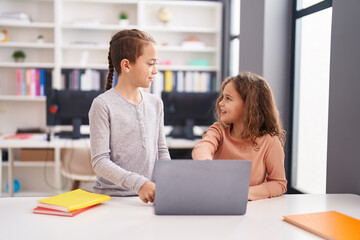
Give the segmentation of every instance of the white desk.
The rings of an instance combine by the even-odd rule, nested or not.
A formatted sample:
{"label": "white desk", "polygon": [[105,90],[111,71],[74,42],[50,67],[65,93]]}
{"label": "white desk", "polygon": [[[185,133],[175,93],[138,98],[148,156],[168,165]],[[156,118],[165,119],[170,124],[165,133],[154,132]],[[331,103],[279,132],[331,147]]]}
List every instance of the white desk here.
{"label": "white desk", "polygon": [[[55,187],[58,194],[61,190],[61,176],[60,172],[61,162],[61,158],[60,153],[62,148],[83,147],[90,148],[90,143],[89,139],[80,139],[76,140],[68,139],[57,139],[50,141],[46,141],[38,138],[34,139],[16,140],[18,139],[5,140],[0,137],[0,188],[2,185],[2,175],[1,177],[2,169],[2,149],[7,149],[9,154],[8,165],[9,165],[8,170],[9,196],[14,196],[13,185],[14,173],[14,149],[27,148],[49,148],[54,149],[54,158],[55,162],[54,173],[54,178]],[[181,139],[167,138],[167,143],[168,147],[174,149],[188,148],[192,149],[199,140],[200,139],[193,140]],[[0,192],[0,198],[1,196],[1,190]]]}
{"label": "white desk", "polygon": [[[41,138],[35,138],[33,139],[28,139],[22,140],[14,139],[8,140],[0,139],[0,169],[2,169],[2,150],[7,148],[8,152],[8,176],[9,192],[9,196],[14,196],[14,188],[13,184],[14,174],[13,176],[14,168],[14,150],[22,148],[45,148],[54,149],[54,165],[55,163],[54,172],[54,181],[57,194],[61,191],[61,175],[60,171],[61,163],[61,158],[60,153],[62,148],[85,147],[90,149],[90,143],[88,139],[70,140],[72,139],[57,139],[50,141],[46,141]],[[2,182],[1,170],[0,173],[0,187]],[[0,195],[1,197],[1,190]]]}
{"label": "white desk", "polygon": [[115,197],[99,206],[95,207],[72,218],[66,217],[32,214],[32,209],[36,206],[37,197],[0,198],[0,239],[88,239],[147,239],[162,240],[177,239],[181,240],[190,239],[222,240],[235,239],[274,239],[278,240],[287,239],[295,240],[314,239],[321,239],[317,236],[283,221],[283,215],[287,215],[305,213],[335,210],[356,218],[360,220],[360,196],[351,194],[333,194],[329,195],[285,195],[280,197],[249,202],[246,215],[240,216],[155,216],[152,205],[142,203],[138,197],[116,198]]}

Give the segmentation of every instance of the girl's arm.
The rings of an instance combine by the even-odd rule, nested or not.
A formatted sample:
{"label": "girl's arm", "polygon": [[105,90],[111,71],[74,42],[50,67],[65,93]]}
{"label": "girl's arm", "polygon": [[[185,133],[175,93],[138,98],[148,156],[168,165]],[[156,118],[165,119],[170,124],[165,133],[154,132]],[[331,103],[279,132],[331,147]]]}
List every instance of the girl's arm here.
{"label": "girl's arm", "polygon": [[287,182],[285,174],[284,161],[285,156],[283,148],[280,141],[277,137],[273,137],[274,140],[265,156],[265,163],[267,171],[267,176],[265,182],[259,185],[254,186],[250,186],[249,190],[249,194],[248,196],[249,200],[253,200],[262,199],[266,198],[279,196],[286,192],[286,188]]}
{"label": "girl's arm", "polygon": [[221,137],[220,123],[215,123],[207,129],[206,134],[204,134],[201,141],[196,144],[192,152],[192,156],[193,160],[212,160],[215,153],[220,145]]}
{"label": "girl's arm", "polygon": [[137,193],[143,185],[150,180],[139,174],[133,172],[127,171],[114,163],[110,158],[110,131],[109,110],[102,99],[98,98],[94,100],[89,113],[91,154],[93,170],[99,176],[125,189],[129,189]]}

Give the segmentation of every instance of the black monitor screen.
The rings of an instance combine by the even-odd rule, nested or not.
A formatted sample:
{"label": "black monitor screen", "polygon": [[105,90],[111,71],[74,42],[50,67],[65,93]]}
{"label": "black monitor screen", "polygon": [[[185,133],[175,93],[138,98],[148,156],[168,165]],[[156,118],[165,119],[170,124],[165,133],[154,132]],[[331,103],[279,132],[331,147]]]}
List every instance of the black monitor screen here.
{"label": "black monitor screen", "polygon": [[218,92],[208,92],[204,93],[188,92],[177,92],[162,92],[162,98],[164,105],[164,121],[165,125],[169,125],[173,126],[173,130],[169,135],[175,138],[185,138],[192,139],[201,136],[195,136],[193,130],[193,126],[209,126],[215,122],[214,114],[215,106],[215,102],[218,96]]}
{"label": "black monitor screen", "polygon": [[47,126],[66,125],[72,125],[74,130],[70,133],[64,134],[66,133],[60,134],[60,137],[67,137],[77,139],[75,138],[87,137],[80,134],[80,125],[89,125],[88,113],[90,109],[93,99],[104,91],[96,91],[61,90],[51,89],[47,93]]}

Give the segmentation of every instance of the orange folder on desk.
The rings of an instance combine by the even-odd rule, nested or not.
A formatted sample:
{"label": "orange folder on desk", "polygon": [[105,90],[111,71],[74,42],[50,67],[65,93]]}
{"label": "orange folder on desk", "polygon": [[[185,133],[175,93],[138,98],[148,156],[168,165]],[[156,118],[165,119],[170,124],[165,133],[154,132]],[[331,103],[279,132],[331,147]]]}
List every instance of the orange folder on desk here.
{"label": "orange folder on desk", "polygon": [[360,239],[360,220],[351,217],[341,213],[334,211],[328,211],[326,212],[321,212],[304,214],[300,214],[284,216],[284,221],[288,222],[315,234],[323,238],[328,239],[342,239],[351,240]]}

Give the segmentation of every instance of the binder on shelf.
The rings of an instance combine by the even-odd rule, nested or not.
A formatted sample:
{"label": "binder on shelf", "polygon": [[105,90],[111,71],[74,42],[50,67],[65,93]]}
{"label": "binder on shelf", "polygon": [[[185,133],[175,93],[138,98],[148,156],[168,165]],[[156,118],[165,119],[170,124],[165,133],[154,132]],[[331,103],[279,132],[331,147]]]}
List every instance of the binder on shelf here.
{"label": "binder on shelf", "polygon": [[[82,70],[78,69],[69,69],[65,70],[62,70],[62,77],[63,85],[65,89],[76,90],[86,91],[95,90],[101,90],[104,86],[107,79],[107,71],[102,71],[91,69]],[[114,71],[113,82],[113,86],[115,86],[117,82],[117,76]]]}
{"label": "binder on shelf", "polygon": [[175,89],[179,92],[183,92],[185,87],[184,74],[184,72],[182,71],[177,71],[177,89]]}
{"label": "binder on shelf", "polygon": [[150,91],[154,94],[160,96],[162,91],[169,92],[173,91],[182,92],[204,92],[217,91],[217,88],[215,74],[212,72],[187,71],[173,71],[167,70],[169,71],[161,71],[156,75],[151,87]]}
{"label": "binder on shelf", "polygon": [[202,92],[208,92],[212,90],[211,85],[211,77],[209,72],[202,72],[201,75],[202,80],[202,84],[201,86]]}
{"label": "binder on shelf", "polygon": [[194,86],[193,91],[196,92],[203,92],[202,85],[202,77],[200,72],[193,72],[193,80]]}
{"label": "binder on shelf", "polygon": [[173,91],[173,72],[171,71],[166,71],[164,72],[165,86],[165,90],[166,92],[170,92]]}
{"label": "binder on shelf", "polygon": [[151,92],[155,95],[159,97],[161,97],[161,93],[164,89],[164,76],[163,72],[158,72],[155,76],[155,78],[153,82],[152,83],[151,88]]}
{"label": "binder on shelf", "polygon": [[193,87],[192,72],[187,71],[186,73],[185,71],[185,92],[193,92]]}
{"label": "binder on shelf", "polygon": [[94,70],[90,69],[86,69],[84,73],[81,75],[81,79],[80,90],[86,91],[87,90],[99,90],[101,89],[100,84],[101,86],[101,76],[99,71]]}

